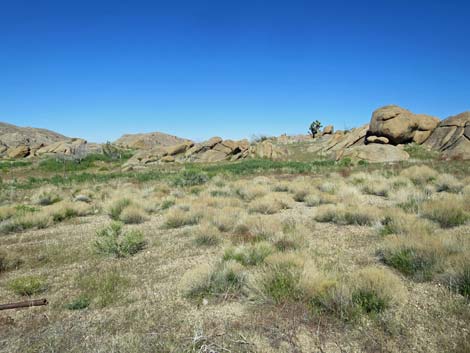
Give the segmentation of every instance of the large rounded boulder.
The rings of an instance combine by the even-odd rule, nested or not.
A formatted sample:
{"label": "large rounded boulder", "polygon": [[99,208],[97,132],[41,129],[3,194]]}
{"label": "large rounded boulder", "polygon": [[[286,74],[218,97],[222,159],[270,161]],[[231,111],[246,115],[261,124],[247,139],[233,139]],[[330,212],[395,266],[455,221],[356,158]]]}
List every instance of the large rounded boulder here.
{"label": "large rounded boulder", "polygon": [[439,119],[432,116],[421,114],[415,114],[408,110],[395,105],[390,105],[378,109],[373,112],[368,133],[368,136],[384,137],[388,139],[390,144],[395,145],[413,142],[421,144],[427,140],[439,123]]}

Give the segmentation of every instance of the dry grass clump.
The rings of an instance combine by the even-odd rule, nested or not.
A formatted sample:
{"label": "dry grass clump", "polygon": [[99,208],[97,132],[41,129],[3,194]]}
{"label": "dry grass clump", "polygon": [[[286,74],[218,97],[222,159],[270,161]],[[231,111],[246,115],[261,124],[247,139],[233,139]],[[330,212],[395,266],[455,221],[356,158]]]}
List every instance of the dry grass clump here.
{"label": "dry grass clump", "polygon": [[270,240],[277,250],[282,251],[296,250],[300,250],[306,243],[306,235],[311,231],[303,224],[297,224],[299,223],[284,221],[282,232],[278,233],[272,238]]}
{"label": "dry grass clump", "polygon": [[366,313],[380,313],[391,307],[402,305],[406,299],[406,290],[400,278],[388,270],[376,267],[366,267],[354,273],[351,278],[352,295],[351,296],[352,303]]}
{"label": "dry grass clump", "polygon": [[440,174],[435,181],[436,187],[436,191],[439,192],[443,192],[458,193],[463,189],[464,185],[457,178],[450,174]]}
{"label": "dry grass clump", "polygon": [[267,186],[258,184],[250,184],[246,185],[246,183],[237,183],[235,186],[234,190],[236,195],[240,198],[245,201],[251,201],[258,198],[262,197],[268,194],[269,193],[269,189]]}
{"label": "dry grass clump", "polygon": [[244,213],[244,210],[234,207],[225,207],[218,209],[214,209],[207,212],[207,217],[210,223],[216,227],[220,232],[229,232],[233,230],[237,224]]}
{"label": "dry grass clump", "polygon": [[293,302],[301,300],[302,296],[302,292],[299,287],[302,269],[304,265],[305,261],[304,257],[297,253],[289,253],[276,253],[269,256],[265,259],[267,265],[260,282],[261,290],[265,297],[271,300],[276,304],[280,304],[284,302]]}
{"label": "dry grass clump", "polygon": [[182,278],[180,283],[180,287],[184,296],[190,298],[203,298],[209,296],[222,297],[226,298],[231,297],[235,297],[241,294],[242,289],[246,282],[246,273],[242,265],[235,261],[226,261],[213,265],[203,264],[185,273]]}
{"label": "dry grass clump", "polygon": [[145,222],[148,218],[144,209],[141,207],[135,204],[131,204],[127,206],[121,211],[121,212],[118,219],[126,224],[139,224]]}
{"label": "dry grass clump", "polygon": [[18,256],[14,256],[7,252],[0,249],[0,273],[8,271],[17,268],[21,265],[21,260]]}
{"label": "dry grass clump", "polygon": [[126,197],[121,197],[119,198],[111,199],[106,207],[108,215],[114,220],[119,220],[121,213],[127,206],[131,205],[132,201],[130,198]]}
{"label": "dry grass clump", "polygon": [[381,213],[374,207],[362,205],[358,207],[339,205],[322,205],[316,211],[315,220],[319,222],[330,222],[345,225],[372,225],[380,221],[381,217]]}
{"label": "dry grass clump", "polygon": [[51,216],[54,222],[61,222],[68,219],[75,217],[82,217],[87,216],[93,213],[93,209],[90,205],[80,202],[76,203],[69,201],[63,201],[47,207],[40,212]]}
{"label": "dry grass clump", "polygon": [[250,213],[258,213],[267,215],[274,214],[279,212],[283,209],[286,209],[290,207],[289,200],[280,197],[272,194],[268,194],[258,199],[251,201],[248,207]]}
{"label": "dry grass clump", "polygon": [[438,223],[442,228],[449,228],[466,224],[470,219],[470,197],[465,197],[451,194],[447,194],[438,198],[434,198],[427,201],[422,204],[422,216]]}
{"label": "dry grass clump", "polygon": [[443,276],[445,282],[450,290],[460,294],[466,298],[470,298],[470,253],[466,253],[456,261],[448,268],[446,272]]}
{"label": "dry grass clump", "polygon": [[417,165],[405,169],[400,172],[400,176],[408,178],[414,183],[418,185],[421,185],[434,180],[438,177],[438,172],[431,168],[425,165]]}
{"label": "dry grass clump", "polygon": [[396,191],[390,195],[390,199],[399,207],[403,209],[404,211],[419,214],[421,210],[422,203],[428,200],[432,197],[432,191],[427,188],[421,190],[417,190],[414,188],[404,188]]}
{"label": "dry grass clump", "polygon": [[10,206],[1,206],[0,209],[0,222],[4,221],[11,218],[16,215],[17,211],[18,210],[14,207]]}
{"label": "dry grass clump", "polygon": [[27,212],[29,213],[18,214],[16,216],[5,221],[0,225],[0,233],[7,234],[7,233],[20,232],[29,229],[33,228],[42,229],[48,227],[54,223],[52,216],[47,212]]}
{"label": "dry grass clump", "polygon": [[362,191],[366,194],[384,197],[386,197],[389,195],[390,187],[388,182],[384,177],[383,180],[379,180],[366,184],[362,187]]}
{"label": "dry grass clump", "polygon": [[38,192],[34,194],[32,198],[32,202],[37,205],[44,206],[51,205],[55,203],[60,201],[62,199],[59,192],[56,188],[48,187],[43,187],[45,188],[41,188]]}
{"label": "dry grass clump", "polygon": [[221,235],[219,229],[213,225],[209,223],[204,223],[199,225],[195,231],[194,243],[199,246],[213,246],[219,244],[221,241]]}
{"label": "dry grass clump", "polygon": [[385,236],[385,235],[396,234],[400,235],[407,234],[429,234],[433,232],[433,226],[432,222],[422,219],[418,217],[414,214],[406,213],[401,209],[395,208],[391,208],[386,210],[383,220],[381,221],[381,225],[379,229],[379,234]]}
{"label": "dry grass clump", "polygon": [[330,194],[335,194],[339,187],[339,185],[337,182],[331,181],[326,181],[317,186],[319,190],[325,193]]}
{"label": "dry grass clump", "polygon": [[184,207],[186,206],[180,206],[169,210],[165,217],[164,223],[164,227],[169,229],[198,224],[202,217],[202,213],[198,210],[192,210],[190,206]]}
{"label": "dry grass clump", "polygon": [[307,196],[311,194],[312,193],[314,189],[312,185],[311,186],[311,182],[304,178],[297,178],[296,180],[292,182],[289,186],[289,190],[292,194],[293,195],[293,199],[297,202],[304,202]]}
{"label": "dry grass clump", "polygon": [[259,264],[263,262],[265,258],[274,252],[274,248],[270,243],[266,242],[258,242],[258,243],[246,245],[241,245],[237,247],[231,247],[225,250],[223,258],[224,262],[225,261],[233,260],[238,262],[245,266],[254,266]]}
{"label": "dry grass clump", "polygon": [[431,280],[435,274],[442,270],[443,263],[449,254],[449,250],[445,246],[442,240],[438,236],[420,235],[414,235],[411,237],[395,237],[387,239],[379,253],[384,263],[396,269],[405,275],[413,278],[418,281],[424,281]]}
{"label": "dry grass clump", "polygon": [[233,231],[233,235],[243,241],[256,241],[272,239],[283,230],[283,225],[281,221],[276,217],[258,216],[248,216],[240,219],[236,225]]}
{"label": "dry grass clump", "polygon": [[289,183],[285,182],[276,182],[271,188],[272,191],[275,192],[289,192],[290,188],[290,187]]}

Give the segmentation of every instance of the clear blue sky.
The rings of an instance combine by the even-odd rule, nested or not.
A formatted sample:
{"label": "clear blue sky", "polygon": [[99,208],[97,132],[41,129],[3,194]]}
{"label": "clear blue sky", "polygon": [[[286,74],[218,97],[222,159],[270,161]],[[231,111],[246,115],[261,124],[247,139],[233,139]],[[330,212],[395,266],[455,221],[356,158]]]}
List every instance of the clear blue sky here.
{"label": "clear blue sky", "polygon": [[14,124],[49,128],[71,136],[85,137],[91,141],[113,140],[124,133],[160,131],[200,140],[217,134],[227,138],[241,138],[256,134],[305,133],[310,121],[317,119],[341,129],[367,123],[373,109],[393,102],[417,112],[433,114],[441,118],[470,109],[470,1],[300,1],[214,0],[124,1],[76,0],[44,1],[0,0],[0,119]]}

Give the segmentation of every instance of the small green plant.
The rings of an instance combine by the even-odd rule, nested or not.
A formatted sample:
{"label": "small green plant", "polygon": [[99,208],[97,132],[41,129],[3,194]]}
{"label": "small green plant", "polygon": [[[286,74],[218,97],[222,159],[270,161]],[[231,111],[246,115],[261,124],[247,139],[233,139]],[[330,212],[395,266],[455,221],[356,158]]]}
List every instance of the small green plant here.
{"label": "small green plant", "polygon": [[65,307],[69,310],[82,310],[88,308],[91,302],[91,300],[87,297],[83,295],[81,295],[73,301],[67,304],[66,305]]}
{"label": "small green plant", "polygon": [[383,311],[387,308],[387,304],[385,300],[377,295],[374,291],[366,290],[358,290],[352,294],[352,302],[356,305],[360,307],[363,311],[369,314],[372,313],[379,313]]}
{"label": "small green plant", "polygon": [[47,288],[47,286],[43,278],[38,276],[26,276],[24,277],[17,278],[9,282],[9,288],[19,295],[25,296],[29,296],[40,293],[44,292]]}
{"label": "small green plant", "polygon": [[118,222],[113,222],[111,225],[100,230],[97,233],[98,240],[95,241],[94,246],[97,253],[120,258],[131,256],[137,253],[145,248],[146,244],[142,233],[138,231],[133,231],[123,232],[122,223]]}
{"label": "small green plant", "polygon": [[269,243],[265,242],[261,242],[253,245],[242,245],[236,248],[232,247],[225,250],[224,257],[223,256],[224,261],[234,260],[246,266],[254,266],[259,264],[263,262],[266,257],[270,255],[273,251],[273,247]]}
{"label": "small green plant", "polygon": [[88,271],[79,275],[77,279],[78,286],[81,291],[81,294],[78,299],[70,304],[75,304],[73,310],[77,310],[82,309],[85,305],[90,306],[92,303],[101,308],[106,307],[120,300],[125,294],[125,289],[130,285],[130,281],[121,274],[119,270],[114,268],[114,269]]}

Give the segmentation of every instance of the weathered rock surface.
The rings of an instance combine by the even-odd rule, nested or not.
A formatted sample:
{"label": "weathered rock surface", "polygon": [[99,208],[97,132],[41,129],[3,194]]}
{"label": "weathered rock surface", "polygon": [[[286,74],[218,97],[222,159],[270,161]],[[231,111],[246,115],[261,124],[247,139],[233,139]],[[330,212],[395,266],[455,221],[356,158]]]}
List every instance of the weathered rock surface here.
{"label": "weathered rock surface", "polygon": [[260,158],[272,159],[274,160],[279,159],[288,155],[288,151],[286,148],[279,146],[268,140],[266,140],[255,145],[250,148],[250,153],[253,157]]}
{"label": "weathered rock surface", "polygon": [[29,155],[30,151],[30,150],[29,146],[25,145],[20,145],[20,146],[9,148],[7,151],[7,156],[10,158],[23,158]]}
{"label": "weathered rock surface", "polygon": [[48,145],[59,141],[68,139],[67,137],[52,131],[44,129],[27,127],[21,127],[10,124],[0,122],[0,145],[4,145],[8,148],[13,148],[21,146],[26,146],[30,147],[36,145]]}
{"label": "weathered rock surface", "polygon": [[137,149],[144,149],[149,150],[154,148],[158,146],[172,146],[182,144],[190,141],[190,140],[167,134],[158,132],[152,132],[150,133],[128,134],[124,135],[114,142],[117,146],[124,148]]}
{"label": "weathered rock surface", "polygon": [[438,126],[427,140],[424,145],[441,152],[445,158],[458,158],[468,160],[470,159],[470,111],[468,111],[448,118],[440,122],[439,126]]}
{"label": "weathered rock surface", "polygon": [[332,134],[334,132],[334,128],[333,125],[327,125],[323,130],[322,134],[324,135],[328,134]]}
{"label": "weathered rock surface", "polygon": [[72,139],[64,141],[60,141],[44,147],[38,149],[35,153],[36,155],[53,154],[61,154],[65,155],[72,156],[78,155],[85,156],[87,152],[87,141],[79,138],[74,138],[76,139]]}
{"label": "weathered rock surface", "polygon": [[373,136],[369,136],[366,138],[366,142],[369,143],[387,144],[389,143],[389,139],[385,137],[381,136],[382,137]]}
{"label": "weathered rock surface", "polygon": [[335,156],[336,160],[339,160],[343,158],[350,158],[355,161],[359,161],[361,160],[373,163],[395,162],[409,159],[409,154],[401,148],[392,145],[372,144],[368,145],[360,146],[356,146],[351,148],[338,151]]}
{"label": "weathered rock surface", "polygon": [[353,129],[349,132],[345,133],[341,131],[330,135],[324,135],[319,138],[314,139],[314,141],[310,147],[308,147],[308,151],[314,153],[324,154],[349,148],[353,146],[365,144],[365,139],[367,132],[369,128],[369,125],[365,125],[361,127]]}
{"label": "weathered rock surface", "polygon": [[395,105],[391,105],[380,108],[373,112],[370,124],[368,135],[380,137],[385,137],[389,139],[389,143],[395,145],[413,142],[421,144],[429,137],[432,132],[439,124],[439,119],[428,115],[420,114],[415,114],[408,110]]}

